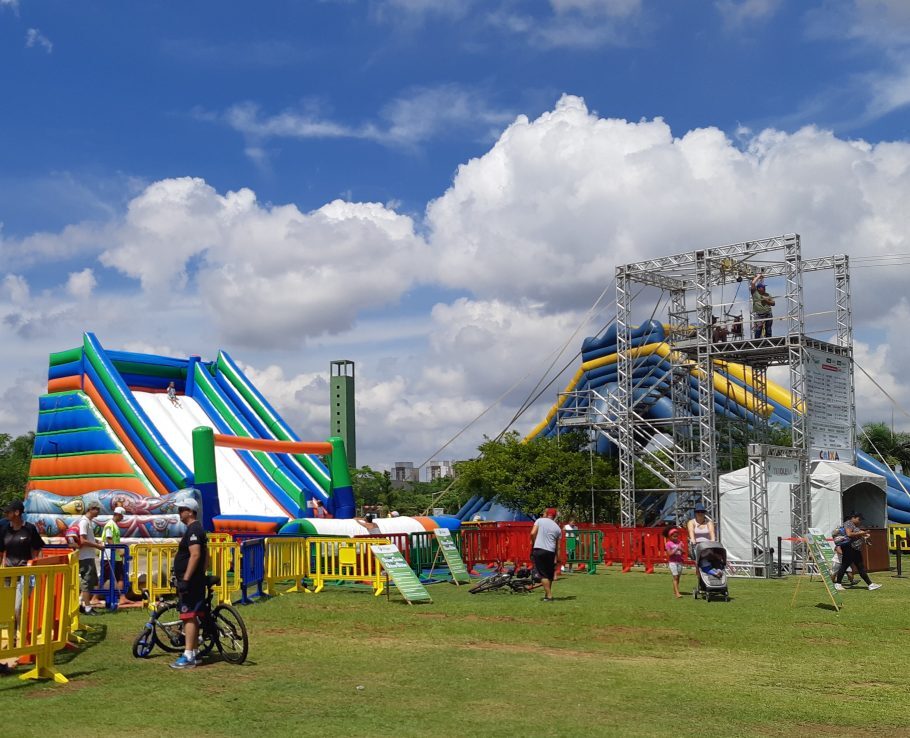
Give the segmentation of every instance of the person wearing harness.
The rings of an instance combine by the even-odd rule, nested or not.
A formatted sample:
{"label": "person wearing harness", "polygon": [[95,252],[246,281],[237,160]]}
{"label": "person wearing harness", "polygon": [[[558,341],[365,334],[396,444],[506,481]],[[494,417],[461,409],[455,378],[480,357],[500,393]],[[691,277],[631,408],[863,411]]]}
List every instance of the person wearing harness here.
{"label": "person wearing harness", "polygon": [[695,547],[699,542],[706,541],[716,541],[714,522],[707,517],[705,505],[701,503],[697,503],[694,508],[694,517],[688,521],[687,526],[688,537],[691,548],[693,552]]}
{"label": "person wearing harness", "polygon": [[772,308],[775,304],[774,299],[767,294],[763,275],[761,273],[752,279],[750,287],[752,298],[752,308],[754,337],[758,339],[764,337],[771,337],[773,327]]}

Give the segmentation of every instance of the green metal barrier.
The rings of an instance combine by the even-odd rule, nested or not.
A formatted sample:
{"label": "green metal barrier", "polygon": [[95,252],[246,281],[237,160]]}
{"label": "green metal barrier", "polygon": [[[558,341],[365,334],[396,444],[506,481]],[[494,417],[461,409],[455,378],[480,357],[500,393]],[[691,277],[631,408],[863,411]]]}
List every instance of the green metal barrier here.
{"label": "green metal barrier", "polygon": [[[434,575],[438,574],[443,576],[448,574],[448,566],[442,553],[439,549],[439,545],[434,533],[430,531],[423,531],[409,534],[410,560],[411,567],[418,577],[425,576],[424,572],[432,568]],[[462,545],[460,532],[452,532],[452,537],[460,553],[462,549]]]}
{"label": "green metal barrier", "polygon": [[565,564],[573,566],[578,565],[584,565],[587,574],[595,574],[597,565],[603,559],[602,546],[603,532],[595,530],[579,529],[565,535]]}

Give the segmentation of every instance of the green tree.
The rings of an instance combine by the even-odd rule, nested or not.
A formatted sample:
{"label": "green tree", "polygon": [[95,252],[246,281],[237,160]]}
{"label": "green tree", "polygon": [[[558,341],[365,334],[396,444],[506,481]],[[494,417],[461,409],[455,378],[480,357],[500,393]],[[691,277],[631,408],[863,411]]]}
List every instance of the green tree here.
{"label": "green tree", "polygon": [[893,432],[889,426],[882,422],[870,422],[862,426],[863,431],[859,436],[858,440],[861,449],[891,467],[900,464],[903,468],[905,474],[910,467],[910,433],[902,432]]}
{"label": "green tree", "polygon": [[552,505],[559,507],[564,515],[590,519],[593,487],[595,515],[600,520],[611,520],[616,518],[618,481],[613,461],[589,453],[586,449],[589,440],[582,434],[567,434],[557,438],[540,438],[524,443],[515,431],[498,440],[486,439],[479,449],[482,455],[476,459],[459,463],[454,485],[459,500],[465,500],[475,494],[498,498],[501,503],[529,514],[538,514],[545,508]]}
{"label": "green tree", "polygon": [[14,438],[8,434],[0,434],[0,504],[5,504],[11,500],[23,498],[25,492],[34,441],[34,433],[29,433]]}
{"label": "green tree", "polygon": [[368,466],[349,470],[356,503],[359,506],[381,506],[389,508],[395,503],[396,492],[392,486],[389,472],[377,471]]}

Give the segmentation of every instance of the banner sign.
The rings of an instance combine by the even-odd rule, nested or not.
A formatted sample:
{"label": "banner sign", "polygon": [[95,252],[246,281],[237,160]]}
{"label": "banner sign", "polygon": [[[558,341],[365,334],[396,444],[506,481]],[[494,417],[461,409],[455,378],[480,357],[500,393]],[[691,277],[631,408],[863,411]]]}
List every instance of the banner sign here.
{"label": "banner sign", "polygon": [[854,421],[852,407],[852,363],[850,358],[815,349],[806,348],[806,427],[811,458],[843,461],[853,463],[853,437]]}
{"label": "banner sign", "polygon": [[456,584],[470,583],[471,580],[470,575],[464,562],[456,545],[453,537],[448,529],[440,528],[434,531],[441,552],[447,564],[453,579]]}
{"label": "banner sign", "polygon": [[799,460],[794,459],[767,457],[766,466],[767,481],[794,484],[800,483],[800,467]]}
{"label": "banner sign", "polygon": [[432,602],[430,595],[408,564],[396,546],[391,544],[371,545],[371,550],[388,574],[390,579],[408,603],[421,602]]}

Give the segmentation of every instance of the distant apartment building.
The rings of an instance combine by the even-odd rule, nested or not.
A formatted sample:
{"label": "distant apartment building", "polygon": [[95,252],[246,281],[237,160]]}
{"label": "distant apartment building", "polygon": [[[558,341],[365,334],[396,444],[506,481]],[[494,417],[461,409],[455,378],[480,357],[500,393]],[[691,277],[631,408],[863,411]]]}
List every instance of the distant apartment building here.
{"label": "distant apartment building", "polygon": [[447,477],[454,478],[455,474],[454,467],[454,462],[447,460],[431,460],[427,467],[428,481],[434,481],[438,479]]}
{"label": "distant apartment building", "polygon": [[414,462],[395,462],[392,466],[390,475],[393,482],[404,483],[419,481],[419,468],[415,468]]}

